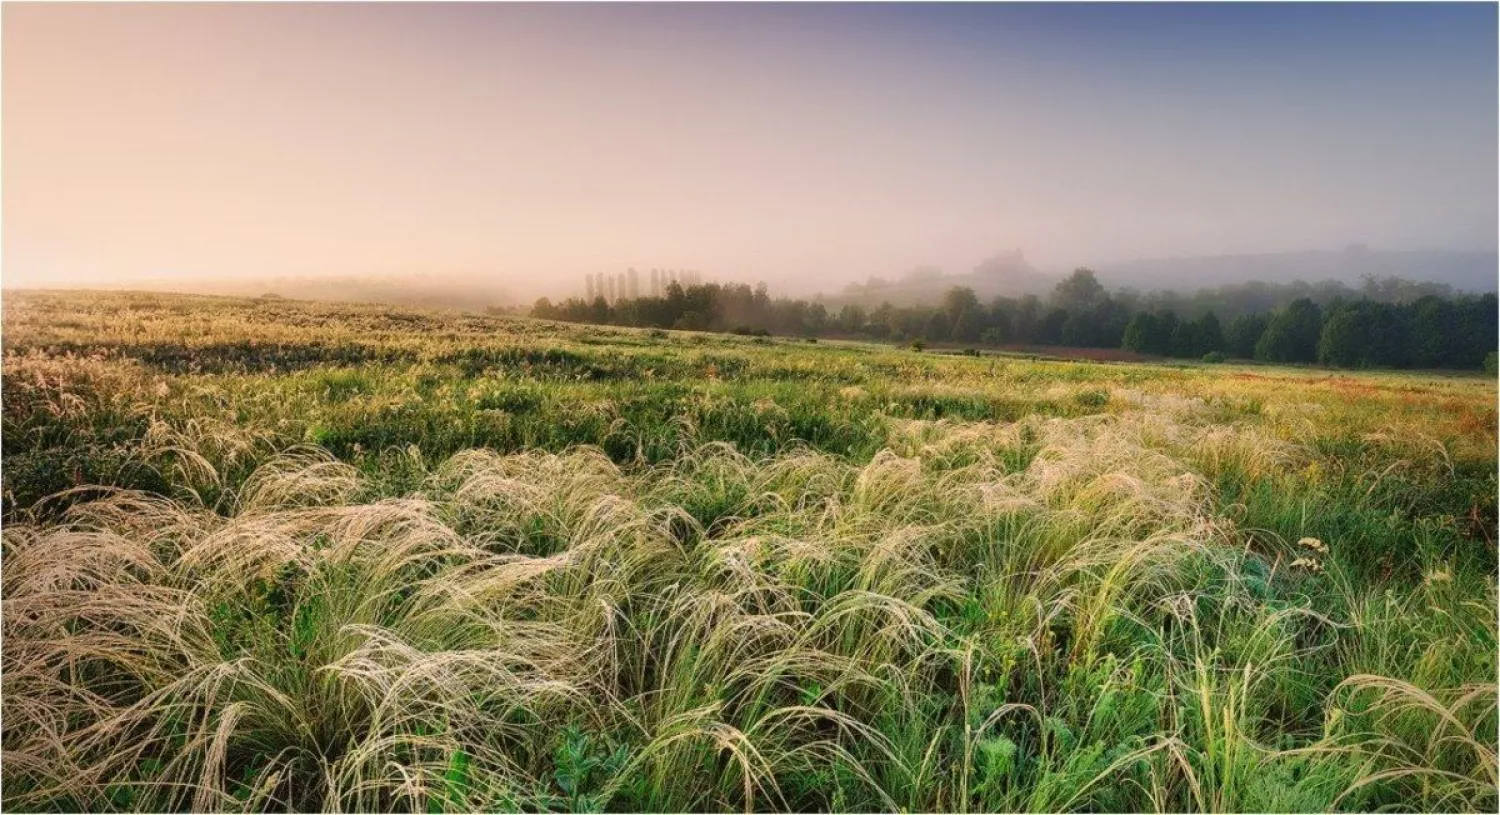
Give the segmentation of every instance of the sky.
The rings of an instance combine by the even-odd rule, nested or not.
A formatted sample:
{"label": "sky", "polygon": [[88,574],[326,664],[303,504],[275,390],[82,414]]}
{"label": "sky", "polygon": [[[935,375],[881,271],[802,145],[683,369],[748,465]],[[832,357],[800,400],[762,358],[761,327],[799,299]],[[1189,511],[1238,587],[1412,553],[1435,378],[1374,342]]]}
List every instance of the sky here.
{"label": "sky", "polygon": [[293,276],[437,276],[493,283],[519,298],[573,294],[587,272],[674,266],[804,293],[930,263],[960,273],[999,250],[1021,247],[1036,266],[1063,268],[1115,259],[1344,248],[1495,250],[1497,238],[1497,25],[1495,4],[519,5],[469,4],[40,5],[4,4],[0,166],[5,286],[126,285],[146,279]]}

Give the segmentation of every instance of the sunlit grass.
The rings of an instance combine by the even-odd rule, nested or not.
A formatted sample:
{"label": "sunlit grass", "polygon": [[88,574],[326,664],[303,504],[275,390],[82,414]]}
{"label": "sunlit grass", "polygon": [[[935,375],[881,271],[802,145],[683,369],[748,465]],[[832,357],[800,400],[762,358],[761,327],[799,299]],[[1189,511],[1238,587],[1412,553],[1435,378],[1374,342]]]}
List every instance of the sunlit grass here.
{"label": "sunlit grass", "polygon": [[1288,811],[1393,809],[1491,811],[1496,807],[1495,383],[1486,379],[1245,367],[1116,365],[945,356],[872,346],[640,332],[379,308],[155,296],[7,295],[5,320],[4,805],[12,810],[597,810]]}

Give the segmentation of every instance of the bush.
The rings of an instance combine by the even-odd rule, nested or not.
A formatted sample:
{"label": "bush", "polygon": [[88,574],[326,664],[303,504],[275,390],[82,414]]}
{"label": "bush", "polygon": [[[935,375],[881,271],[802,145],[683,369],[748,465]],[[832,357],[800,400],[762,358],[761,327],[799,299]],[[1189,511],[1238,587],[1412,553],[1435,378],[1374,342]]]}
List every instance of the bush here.
{"label": "bush", "polygon": [[763,337],[767,337],[771,336],[771,332],[763,328],[756,328],[744,325],[735,327],[730,330],[731,334],[742,336]]}
{"label": "bush", "polygon": [[1202,362],[1217,364],[1225,362],[1226,358],[1225,354],[1219,351],[1211,351],[1202,357]]}
{"label": "bush", "polygon": [[1092,408],[1101,408],[1108,404],[1110,396],[1107,391],[1095,389],[1091,389],[1078,392],[1073,399],[1080,405]]}
{"label": "bush", "polygon": [[1483,365],[1486,373],[1494,377],[1497,373],[1497,352],[1491,350],[1485,357]]}
{"label": "bush", "polygon": [[910,348],[911,350],[917,352],[921,352],[925,350],[926,346],[925,342],[919,339],[911,341]]}

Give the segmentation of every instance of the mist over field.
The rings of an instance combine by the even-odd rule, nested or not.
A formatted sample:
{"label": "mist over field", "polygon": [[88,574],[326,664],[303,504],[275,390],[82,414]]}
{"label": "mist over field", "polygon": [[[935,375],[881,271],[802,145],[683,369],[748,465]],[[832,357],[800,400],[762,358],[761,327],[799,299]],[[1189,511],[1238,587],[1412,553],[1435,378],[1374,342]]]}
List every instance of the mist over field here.
{"label": "mist over field", "polygon": [[1500,446],[1497,263],[1497,7],[1492,4],[3,4],[3,255],[0,259],[0,809],[9,812],[768,812],[1474,812],[1500,811]]}
{"label": "mist over field", "polygon": [[[1254,279],[1357,280],[1362,270],[1489,290],[1495,280],[1496,152],[1495,8],[1488,6],[825,6],[229,5],[188,6],[9,5],[4,9],[4,282],[7,287],[84,286],[457,304],[517,304],[580,293],[583,275],[655,268],[703,269],[716,280],[767,283],[775,293],[805,297],[929,266],[958,277],[1015,248],[1049,282],[1081,265],[1096,269],[1107,285],[1181,289]],[[1368,247],[1357,265],[1344,257],[1352,244]]]}

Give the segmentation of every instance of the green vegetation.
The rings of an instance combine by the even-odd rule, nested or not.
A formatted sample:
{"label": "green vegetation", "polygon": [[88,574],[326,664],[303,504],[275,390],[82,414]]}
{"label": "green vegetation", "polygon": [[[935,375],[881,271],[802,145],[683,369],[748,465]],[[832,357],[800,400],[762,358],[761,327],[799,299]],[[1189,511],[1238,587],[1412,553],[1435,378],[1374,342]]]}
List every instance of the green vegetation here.
{"label": "green vegetation", "polygon": [[[1021,298],[997,297],[986,306],[969,287],[951,287],[937,304],[896,307],[888,302],[871,311],[850,303],[833,315],[822,302],[770,297],[764,286],[667,283],[661,295],[572,298],[556,305],[544,297],[533,306],[531,316],[591,324],[724,331],[740,335],[822,335],[933,343],[1123,349],[1138,354],[1196,359],[1212,353],[1276,363],[1319,363],[1335,367],[1479,369],[1497,341],[1497,305],[1495,295],[1438,296],[1426,286],[1396,279],[1369,279],[1359,293],[1335,283],[1318,289],[1301,285],[1271,288],[1263,284],[1203,291],[1189,298],[1160,293],[1145,296],[1126,290],[1110,294],[1089,269],[1079,269],[1056,284],[1047,301],[1030,294]],[[1306,295],[1278,301],[1277,296],[1305,291],[1326,298],[1323,307]],[[1225,307],[1234,317],[1226,330],[1215,307]],[[1272,311],[1246,311],[1268,301],[1279,304]],[[611,291],[631,292],[631,286],[621,285]]]}
{"label": "green vegetation", "polygon": [[185,296],[12,293],[5,298],[3,736],[6,810],[590,811],[1495,810],[1497,801],[1496,381],[1481,375],[1328,372],[1222,364],[1124,365],[940,353],[850,343],[580,326],[454,313]]}

